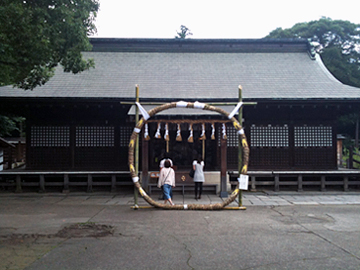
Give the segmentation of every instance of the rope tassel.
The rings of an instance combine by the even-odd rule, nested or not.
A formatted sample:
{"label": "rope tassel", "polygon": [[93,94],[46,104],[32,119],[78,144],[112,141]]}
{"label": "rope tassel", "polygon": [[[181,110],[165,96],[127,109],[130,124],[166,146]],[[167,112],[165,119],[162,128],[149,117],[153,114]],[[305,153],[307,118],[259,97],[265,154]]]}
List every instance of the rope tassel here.
{"label": "rope tassel", "polygon": [[206,140],[205,129],[205,125],[203,122],[202,127],[202,132],[200,137],[199,140]]}
{"label": "rope tassel", "polygon": [[227,140],[226,130],[226,126],[223,122],[222,127],[222,138],[225,140]]}
{"label": "rope tassel", "polygon": [[165,126],[165,132],[164,137],[165,141],[169,141],[170,140],[169,137],[168,123],[166,123]]}
{"label": "rope tassel", "polygon": [[212,131],[211,136],[211,140],[215,140],[215,128],[214,124],[211,124]]}
{"label": "rope tassel", "polygon": [[182,141],[181,130],[180,124],[177,124],[177,130],[176,141],[180,141],[178,142]]}
{"label": "rope tassel", "polygon": [[192,124],[190,124],[189,127],[190,134],[188,138],[188,142],[191,143],[193,143],[193,131]]}
{"label": "rope tassel", "polygon": [[146,141],[150,140],[148,128],[148,124],[146,122],[145,127],[144,138]]}
{"label": "rope tassel", "polygon": [[160,128],[161,130],[161,124],[159,121],[157,128],[157,130],[154,137],[158,139],[161,139]]}

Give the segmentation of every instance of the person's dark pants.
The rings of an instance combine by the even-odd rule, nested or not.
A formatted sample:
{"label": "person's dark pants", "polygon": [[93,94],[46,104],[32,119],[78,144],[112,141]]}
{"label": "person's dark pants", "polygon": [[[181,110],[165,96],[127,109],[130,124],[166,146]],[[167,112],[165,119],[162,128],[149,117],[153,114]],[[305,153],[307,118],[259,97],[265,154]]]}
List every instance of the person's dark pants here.
{"label": "person's dark pants", "polygon": [[164,195],[163,186],[161,186],[161,193],[158,199],[160,200],[164,200]]}
{"label": "person's dark pants", "polygon": [[195,198],[201,198],[203,187],[203,182],[195,182]]}

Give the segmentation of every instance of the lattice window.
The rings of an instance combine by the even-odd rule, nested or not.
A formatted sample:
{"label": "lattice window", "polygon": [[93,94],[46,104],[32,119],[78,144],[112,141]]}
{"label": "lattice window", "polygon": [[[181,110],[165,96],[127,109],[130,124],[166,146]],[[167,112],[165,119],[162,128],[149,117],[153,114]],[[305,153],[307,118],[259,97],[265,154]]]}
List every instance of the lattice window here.
{"label": "lattice window", "polygon": [[238,143],[239,135],[237,134],[237,130],[232,126],[227,126],[227,146],[230,147],[238,147]]}
{"label": "lattice window", "polygon": [[32,126],[31,129],[31,147],[69,147],[70,143],[70,128],[65,126]]}
{"label": "lattice window", "polygon": [[[238,136],[237,131],[232,125],[230,126],[226,126],[227,146],[230,147],[238,147]],[[217,141],[219,148],[221,144],[221,139],[223,135],[222,126],[223,125],[219,125],[219,127],[217,130]]]}
{"label": "lattice window", "polygon": [[281,126],[274,126],[270,125],[266,126],[258,126],[252,125],[250,129],[251,147],[289,147],[289,129],[287,125]]}
{"label": "lattice window", "polygon": [[131,134],[132,134],[134,128],[130,126],[121,126],[120,129],[120,147],[128,147],[130,139]]}
{"label": "lattice window", "polygon": [[301,127],[294,127],[294,143],[295,147],[331,147],[333,146],[332,137],[332,127],[330,126],[303,126]]}
{"label": "lattice window", "polygon": [[76,127],[76,147],[113,147],[114,145],[114,127],[107,127],[95,126],[89,127],[85,126],[83,127]]}

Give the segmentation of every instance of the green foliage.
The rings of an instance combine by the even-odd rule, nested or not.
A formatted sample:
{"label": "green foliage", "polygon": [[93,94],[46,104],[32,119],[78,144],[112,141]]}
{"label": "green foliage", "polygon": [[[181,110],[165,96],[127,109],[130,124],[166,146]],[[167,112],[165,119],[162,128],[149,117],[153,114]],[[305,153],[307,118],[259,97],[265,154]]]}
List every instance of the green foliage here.
{"label": "green foliage", "polygon": [[177,31],[177,36],[174,37],[177,39],[184,39],[188,36],[193,35],[190,30],[190,29],[183,25],[181,25],[180,28],[180,32]]}
{"label": "green foliage", "polygon": [[343,150],[342,166],[344,167],[348,167],[350,165],[350,167],[356,169],[360,169],[360,150],[357,148],[353,148],[353,154],[352,158],[353,160],[353,164],[349,164],[348,165],[349,161],[350,152],[349,148],[344,147]]}
{"label": "green foliage", "polygon": [[360,87],[360,25],[352,23],[348,21],[338,20],[332,20],[329,18],[321,18],[321,20],[295,24],[292,28],[286,29],[278,28],[272,31],[266,38],[303,38],[310,39],[315,44],[317,44],[316,49],[321,55],[323,61],[326,66],[333,75],[344,84]]}
{"label": "green foliage", "polygon": [[0,86],[11,84],[24,89],[33,89],[46,83],[54,73],[54,69],[59,63],[64,67],[64,71],[76,73],[80,72],[94,66],[93,60],[87,60],[82,59],[81,51],[86,51],[92,48],[87,36],[97,31],[94,22],[99,6],[98,0],[2,0],[0,8]]}
{"label": "green foliage", "polygon": [[[0,137],[8,136],[12,136],[12,134],[15,130],[16,131],[22,132],[19,127],[21,125],[25,122],[25,118],[16,116],[10,116],[0,115]],[[25,134],[20,134],[20,136],[23,136]]]}

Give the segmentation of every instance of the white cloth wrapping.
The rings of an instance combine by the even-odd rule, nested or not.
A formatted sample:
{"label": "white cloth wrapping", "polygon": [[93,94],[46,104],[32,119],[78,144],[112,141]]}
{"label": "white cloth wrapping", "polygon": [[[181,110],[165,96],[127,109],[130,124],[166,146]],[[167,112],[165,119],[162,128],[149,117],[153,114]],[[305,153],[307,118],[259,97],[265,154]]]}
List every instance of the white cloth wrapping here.
{"label": "white cloth wrapping", "polygon": [[239,131],[238,129],[238,134],[241,135],[245,134],[244,133],[244,129],[240,129]]}
{"label": "white cloth wrapping", "polygon": [[243,104],[242,102],[239,102],[237,105],[229,115],[228,118],[231,119],[237,112]]}
{"label": "white cloth wrapping", "polygon": [[180,101],[176,103],[176,107],[187,107],[188,103],[189,102],[182,101]]}
{"label": "white cloth wrapping", "polygon": [[194,103],[194,108],[199,109],[204,109],[205,105],[205,103],[201,103],[197,101]]}
{"label": "white cloth wrapping", "polygon": [[145,120],[147,120],[151,117],[150,116],[148,113],[142,106],[139,102],[135,102],[135,103],[138,107],[140,111],[140,112]]}
{"label": "white cloth wrapping", "polygon": [[139,181],[139,177],[133,177],[132,179],[134,183],[138,182]]}

